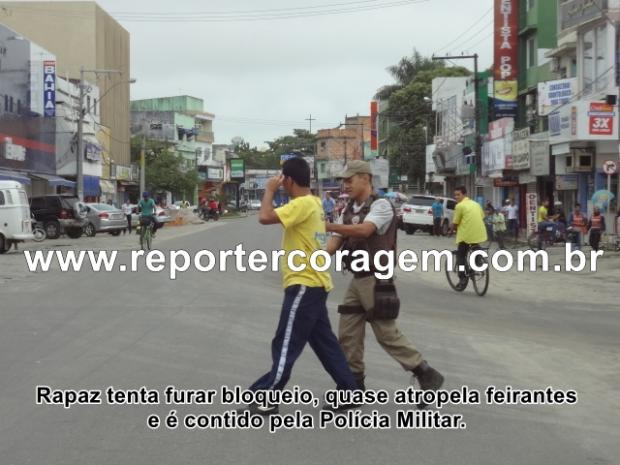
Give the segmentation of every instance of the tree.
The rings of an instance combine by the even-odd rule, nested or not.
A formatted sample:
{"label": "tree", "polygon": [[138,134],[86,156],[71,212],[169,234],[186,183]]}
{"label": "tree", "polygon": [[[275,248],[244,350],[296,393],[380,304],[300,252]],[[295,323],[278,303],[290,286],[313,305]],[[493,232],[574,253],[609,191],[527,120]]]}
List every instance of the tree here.
{"label": "tree", "polygon": [[236,153],[245,160],[247,169],[278,169],[280,166],[280,161],[281,155],[293,152],[298,152],[307,155],[313,155],[316,141],[316,137],[307,130],[299,129],[295,129],[292,135],[283,136],[271,141],[267,142],[269,148],[263,151],[259,150],[255,147],[251,147],[249,143],[244,141],[239,143],[236,147]]}
{"label": "tree", "polygon": [[445,68],[444,63],[435,61],[431,59],[424,57],[414,48],[413,53],[411,57],[403,57],[398,63],[387,68],[388,72],[397,83],[381,87],[374,98],[381,100],[387,100],[395,92],[402,89],[415,80],[419,72]]}
{"label": "tree", "polygon": [[[388,142],[390,157],[390,165],[396,170],[423,185],[426,177],[426,142],[432,140],[434,133],[433,121],[434,117],[429,99],[432,98],[432,82],[434,78],[468,76],[472,73],[464,67],[446,68],[442,62],[434,62],[427,58],[423,58],[414,50],[414,56],[410,58],[404,58],[396,65],[390,68],[398,83],[389,93],[389,109],[381,116],[389,119],[389,127]],[[388,94],[386,86],[378,92]]]}

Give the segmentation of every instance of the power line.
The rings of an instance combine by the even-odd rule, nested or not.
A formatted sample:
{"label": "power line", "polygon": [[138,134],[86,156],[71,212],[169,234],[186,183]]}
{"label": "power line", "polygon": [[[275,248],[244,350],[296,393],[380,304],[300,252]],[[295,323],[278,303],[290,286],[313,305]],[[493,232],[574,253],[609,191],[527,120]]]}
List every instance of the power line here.
{"label": "power line", "polygon": [[453,44],[455,43],[478,25],[493,9],[493,7],[491,7],[477,20],[466,30],[450,42],[443,47],[437,49],[435,53],[441,52],[449,47]]}
{"label": "power line", "polygon": [[194,14],[190,16],[173,16],[169,15],[155,16],[148,17],[143,14],[129,15],[119,15],[115,17],[120,21],[137,22],[149,23],[147,22],[158,22],[162,23],[173,22],[196,23],[248,22],[285,19],[294,19],[324,16],[331,16],[370,11],[387,8],[391,8],[429,2],[430,0],[399,0],[394,1],[354,7],[349,8],[331,9],[313,11],[291,12],[264,14],[244,14],[235,16],[215,17],[212,15],[206,16],[202,16]]}

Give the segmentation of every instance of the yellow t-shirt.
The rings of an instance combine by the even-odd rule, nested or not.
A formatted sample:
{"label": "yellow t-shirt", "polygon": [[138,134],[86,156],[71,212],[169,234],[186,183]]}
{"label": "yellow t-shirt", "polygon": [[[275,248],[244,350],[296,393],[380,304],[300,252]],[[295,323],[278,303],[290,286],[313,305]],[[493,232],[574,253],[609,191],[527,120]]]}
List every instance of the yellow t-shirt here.
{"label": "yellow t-shirt", "polygon": [[[325,218],[321,200],[317,196],[307,195],[292,200],[287,204],[275,210],[284,228],[284,233],[282,243],[282,248],[287,254],[281,258],[281,268],[283,276],[283,284],[284,288],[296,285],[302,285],[310,287],[323,287],[328,292],[333,289],[332,279],[329,271],[322,272],[314,271],[310,265],[310,257],[316,250],[322,250],[326,249],[327,237],[325,226]],[[291,251],[299,250],[305,253],[305,258],[295,256],[293,260],[295,266],[306,265],[305,271],[293,271],[288,266],[288,257]],[[323,258],[318,258],[317,263],[322,266],[326,263]]]}
{"label": "yellow t-shirt", "polygon": [[544,206],[541,205],[538,210],[538,213],[537,222],[545,222],[548,215],[548,209]]}
{"label": "yellow t-shirt", "polygon": [[463,242],[470,244],[479,244],[487,240],[487,231],[484,222],[484,212],[478,203],[466,197],[456,205],[452,222],[458,226],[456,238],[457,244]]}

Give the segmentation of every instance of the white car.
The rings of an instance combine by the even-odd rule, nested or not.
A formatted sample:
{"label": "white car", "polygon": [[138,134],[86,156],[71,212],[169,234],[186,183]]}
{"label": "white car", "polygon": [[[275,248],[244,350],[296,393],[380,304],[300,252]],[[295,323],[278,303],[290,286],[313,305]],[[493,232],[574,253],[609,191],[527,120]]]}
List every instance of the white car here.
{"label": "white car", "polygon": [[452,222],[456,201],[450,198],[425,195],[413,195],[402,207],[403,217],[402,215],[403,228],[407,234],[414,234],[416,230],[420,230],[432,233],[433,227],[433,215],[432,206],[436,199],[440,199],[444,208],[444,212],[441,225],[442,229],[442,234],[446,235]]}
{"label": "white car", "polygon": [[249,209],[254,210],[259,210],[261,207],[261,200],[259,199],[253,199],[251,200],[250,200],[248,205]]}

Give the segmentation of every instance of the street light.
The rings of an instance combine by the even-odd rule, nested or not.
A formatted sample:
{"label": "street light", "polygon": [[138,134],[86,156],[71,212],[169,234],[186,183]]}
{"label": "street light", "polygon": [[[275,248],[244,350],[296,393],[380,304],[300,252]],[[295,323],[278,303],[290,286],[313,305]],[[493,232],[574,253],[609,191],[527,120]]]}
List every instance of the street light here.
{"label": "street light", "polygon": [[[84,79],[85,73],[103,74],[107,75],[112,74],[117,74],[122,75],[121,70],[114,70],[98,69],[88,70],[81,67],[80,69],[78,122],[77,159],[77,194],[80,201],[84,201],[84,186],[83,163],[84,152],[83,129],[84,116],[91,107],[84,109],[85,88]],[[131,84],[136,82],[135,78],[125,81],[120,81],[112,86],[99,98],[99,102],[114,88],[122,84]]]}

